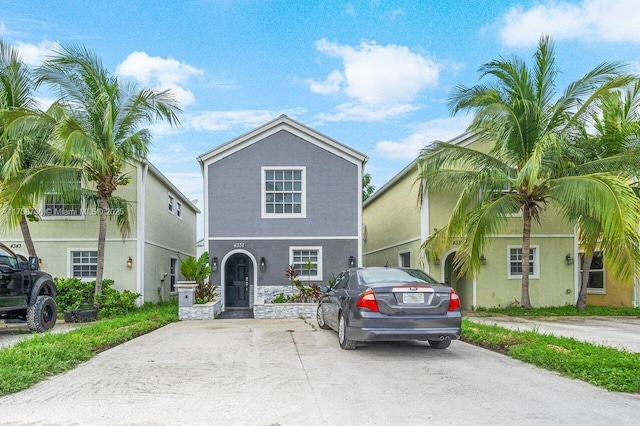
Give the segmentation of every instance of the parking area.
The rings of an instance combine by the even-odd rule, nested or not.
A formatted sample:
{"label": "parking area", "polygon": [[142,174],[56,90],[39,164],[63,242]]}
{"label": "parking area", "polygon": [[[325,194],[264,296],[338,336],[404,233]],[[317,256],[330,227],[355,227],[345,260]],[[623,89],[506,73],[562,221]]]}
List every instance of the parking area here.
{"label": "parking area", "polygon": [[340,350],[335,332],[318,330],[312,320],[249,320],[179,321],[107,351],[68,373],[54,377],[26,391],[0,398],[2,424],[144,424],[148,425],[219,424],[280,425],[411,424],[636,424],[640,406],[640,396],[612,393],[461,342],[454,342],[448,350],[436,350],[420,342],[368,344],[353,351]]}

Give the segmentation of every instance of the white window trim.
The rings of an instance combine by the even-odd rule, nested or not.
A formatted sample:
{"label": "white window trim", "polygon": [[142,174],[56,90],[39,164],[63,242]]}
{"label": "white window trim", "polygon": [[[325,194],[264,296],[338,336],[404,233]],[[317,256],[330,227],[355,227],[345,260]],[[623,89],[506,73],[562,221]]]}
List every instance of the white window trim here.
{"label": "white window trim", "polygon": [[[261,219],[276,219],[299,218],[306,218],[306,196],[307,192],[306,183],[306,166],[263,166],[261,169]],[[301,213],[266,213],[266,171],[270,171],[272,170],[286,170],[301,171],[302,186],[301,201]]]}
{"label": "white window trim", "polygon": [[[603,266],[602,270],[603,278],[603,289],[591,288],[587,287],[587,294],[606,294],[606,265],[603,257]],[[578,270],[579,275],[578,282],[581,283],[582,273],[582,266],[580,263]],[[584,255],[584,251],[580,251],[578,256]],[[600,250],[596,250],[596,252],[603,252]]]}
{"label": "white window trim", "polygon": [[407,254],[409,255],[409,259],[410,267],[412,266],[411,263],[411,252],[410,250],[406,250],[404,251],[398,252],[398,265],[399,267],[403,267],[402,260],[402,255]]}
{"label": "white window trim", "polygon": [[[531,245],[530,248],[535,250],[534,253],[534,269],[533,274],[529,276],[529,279],[540,279],[540,250],[539,245]],[[510,255],[511,249],[517,248],[521,249],[523,245],[508,245],[506,254],[507,260],[507,267],[508,279],[522,279],[522,274],[516,275],[511,273],[511,260]]]}
{"label": "white window trim", "polygon": [[[99,250],[93,247],[79,247],[75,248],[67,248],[67,278],[74,278],[73,273],[73,265],[72,263],[73,259],[72,252],[81,251],[93,251],[97,252]],[[95,281],[96,277],[84,277],[86,278],[77,277],[83,282]]]}
{"label": "white window trim", "polygon": [[175,203],[175,205],[176,217],[182,220],[182,211],[183,211],[182,207],[183,207],[182,203],[176,200]]}
{"label": "white window trim", "polygon": [[[82,198],[80,201],[80,214],[76,216],[63,216],[45,215],[46,207],[46,200],[42,200],[40,204],[41,207],[39,217],[40,220],[49,221],[72,220],[70,221],[81,220],[85,220],[86,216],[86,211],[85,202]],[[47,193],[44,197],[46,198]]]}
{"label": "white window trim", "polygon": [[[175,215],[174,210],[175,210],[176,202],[177,201],[175,196],[170,193],[168,193],[167,202],[167,208],[169,213],[173,215]],[[170,209],[169,206],[169,198],[171,198],[173,202],[172,201],[172,206]]]}
{"label": "white window trim", "polygon": [[310,276],[308,277],[304,276],[300,276],[301,281],[302,283],[314,281],[322,281],[323,277],[323,259],[322,246],[289,246],[289,265],[293,265],[293,252],[297,250],[317,250],[318,254],[317,270],[318,272],[316,276]]}
{"label": "white window trim", "polygon": [[175,290],[171,291],[171,261],[174,260],[176,261],[175,272],[174,270],[175,278],[175,284],[177,285],[179,277],[179,269],[180,263],[178,258],[174,256],[169,256],[170,267],[169,268],[169,272],[167,276],[169,280],[168,279],[169,289],[170,295],[174,295],[178,293],[177,290],[174,284],[174,289]]}

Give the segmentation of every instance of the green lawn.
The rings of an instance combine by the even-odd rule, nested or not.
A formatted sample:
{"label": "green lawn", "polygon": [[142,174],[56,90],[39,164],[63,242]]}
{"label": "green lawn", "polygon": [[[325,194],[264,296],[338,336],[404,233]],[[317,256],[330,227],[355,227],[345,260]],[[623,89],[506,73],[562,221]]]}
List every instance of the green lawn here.
{"label": "green lawn", "polygon": [[479,308],[474,311],[464,313],[475,316],[484,316],[501,315],[525,317],[565,316],[636,316],[640,317],[640,308],[627,308],[623,307],[617,308],[593,306],[587,306],[584,311],[579,311],[572,305],[557,307],[535,308],[531,310],[527,310],[521,307],[503,308]]}

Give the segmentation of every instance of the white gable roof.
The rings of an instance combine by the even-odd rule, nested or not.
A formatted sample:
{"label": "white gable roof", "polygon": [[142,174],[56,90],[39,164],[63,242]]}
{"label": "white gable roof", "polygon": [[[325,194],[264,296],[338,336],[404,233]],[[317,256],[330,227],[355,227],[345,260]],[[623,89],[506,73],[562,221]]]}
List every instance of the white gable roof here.
{"label": "white gable roof", "polygon": [[279,117],[251,131],[229,141],[201,155],[197,159],[201,165],[213,163],[282,130],[285,130],[311,143],[353,163],[362,165],[368,159],[365,155],[298,122],[285,115],[280,115]]}

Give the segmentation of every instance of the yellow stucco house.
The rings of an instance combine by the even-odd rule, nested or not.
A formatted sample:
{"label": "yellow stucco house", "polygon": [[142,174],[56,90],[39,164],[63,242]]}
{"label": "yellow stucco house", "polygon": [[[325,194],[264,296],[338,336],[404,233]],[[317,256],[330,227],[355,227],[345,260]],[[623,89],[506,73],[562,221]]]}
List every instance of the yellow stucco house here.
{"label": "yellow stucco house", "polygon": [[[196,255],[196,216],[200,210],[187,198],[155,167],[147,160],[127,165],[127,173],[131,180],[129,184],[119,188],[114,195],[131,202],[131,234],[123,238],[114,221],[109,220],[107,226],[104,278],[115,280],[114,288],[120,291],[127,290],[141,294],[140,302],[159,302],[177,296],[175,285],[181,278],[179,272],[180,258]],[[40,217],[40,221],[28,223],[37,254],[41,261],[41,269],[55,277],[64,278],[76,277],[88,281],[95,280],[97,261],[97,243],[99,218],[94,209],[88,208],[80,202],[64,203],[54,194],[49,194],[37,209]],[[27,258],[28,254],[20,229],[3,232],[0,239],[17,254]]]}
{"label": "yellow stucco house", "polygon": [[[504,307],[520,299],[522,262],[522,220],[514,215],[504,232],[492,238],[482,258],[481,271],[473,277],[458,277],[452,261],[457,249],[456,242],[437,258],[426,262],[420,248],[421,244],[436,230],[446,225],[457,199],[457,192],[429,192],[421,207],[418,202],[417,168],[415,160],[376,192],[363,205],[363,266],[402,266],[422,269],[437,279],[452,286],[459,293],[464,310],[482,307]],[[533,270],[530,276],[530,296],[533,306],[559,306],[575,304],[580,284],[581,256],[579,242],[573,225],[567,223],[551,209],[543,218],[542,224],[532,223],[531,258]],[[614,306],[638,306],[640,302],[640,286],[637,281],[626,283],[616,282],[606,271],[606,257],[596,256],[592,264],[587,301],[591,305]],[[476,139],[468,132],[449,141],[449,143],[486,151],[489,147]]]}

